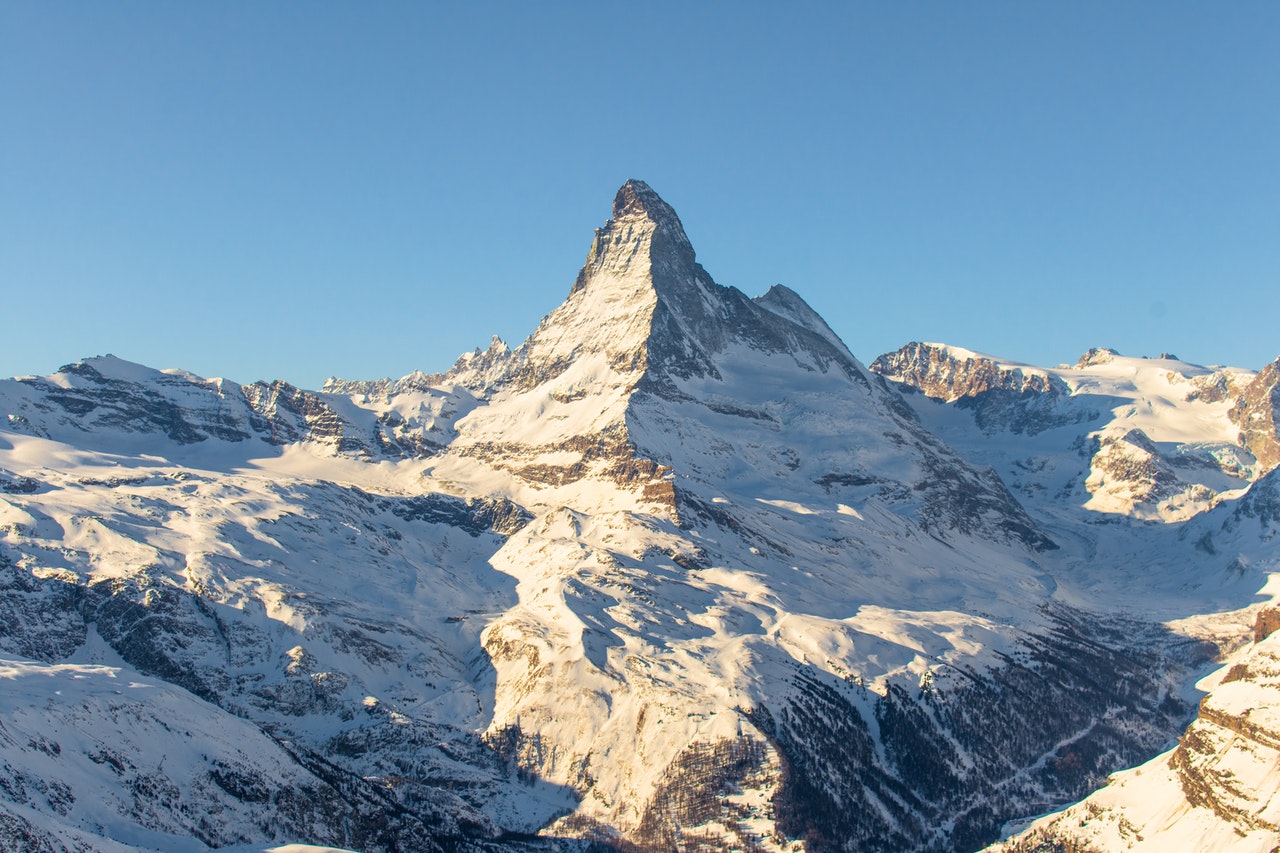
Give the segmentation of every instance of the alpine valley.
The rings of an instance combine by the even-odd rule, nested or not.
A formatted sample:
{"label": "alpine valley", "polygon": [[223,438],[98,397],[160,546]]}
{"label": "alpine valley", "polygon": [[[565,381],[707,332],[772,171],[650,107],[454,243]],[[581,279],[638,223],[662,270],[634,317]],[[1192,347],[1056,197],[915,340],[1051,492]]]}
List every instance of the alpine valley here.
{"label": "alpine valley", "polygon": [[318,392],[278,382],[243,385],[99,357],[0,384],[0,830],[0,851],[241,851],[302,844],[362,851],[948,851],[1275,850],[1280,836],[1280,612],[1280,359],[1258,372],[1092,350],[1073,366],[1033,367],[942,344],[912,343],[865,366],[797,294],[779,285],[757,299],[718,284],[700,267],[677,215],[643,182],[627,181],[568,295],[515,350],[496,338],[443,373],[373,381],[331,380]]}

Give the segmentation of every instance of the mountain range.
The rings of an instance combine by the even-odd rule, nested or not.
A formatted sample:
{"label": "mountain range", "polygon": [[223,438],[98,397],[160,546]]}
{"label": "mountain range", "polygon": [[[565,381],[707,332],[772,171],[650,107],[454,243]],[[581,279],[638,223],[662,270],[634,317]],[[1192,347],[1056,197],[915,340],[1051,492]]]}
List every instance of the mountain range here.
{"label": "mountain range", "polygon": [[1273,572],[1280,568],[1280,359],[1258,372],[1090,350],[1076,364],[1039,368],[943,344],[913,343],[864,365],[797,293],[779,285],[755,299],[716,283],[700,265],[677,214],[644,182],[625,183],[565,300],[514,350],[497,338],[440,373],[367,381],[331,379],[317,392],[279,381],[246,385],[97,356],[49,375],[0,381],[0,723],[0,851],[258,850],[294,843],[358,850],[847,850],[852,851],[1267,850],[1280,844],[1280,733]]}

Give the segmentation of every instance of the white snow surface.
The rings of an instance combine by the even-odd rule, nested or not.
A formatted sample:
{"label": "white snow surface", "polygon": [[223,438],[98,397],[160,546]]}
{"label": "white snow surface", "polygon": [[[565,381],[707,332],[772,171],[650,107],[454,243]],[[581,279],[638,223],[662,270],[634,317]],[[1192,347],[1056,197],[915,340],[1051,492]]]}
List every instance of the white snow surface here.
{"label": "white snow surface", "polygon": [[[277,787],[297,787],[305,780],[293,760],[254,724],[230,715],[183,690],[122,667],[81,664],[44,665],[36,662],[0,660],[0,748],[10,788],[30,789],[28,803],[0,802],[0,811],[12,810],[45,826],[66,843],[90,842],[95,850],[185,853],[211,849],[192,837],[196,815],[216,803],[216,817],[206,817],[200,831],[229,833],[232,838],[249,830],[260,820],[253,805],[236,800],[209,781],[208,769],[232,768],[245,773],[259,773]],[[126,786],[130,784],[149,825],[139,826],[135,804]],[[186,824],[172,819],[184,803],[192,816]],[[289,844],[272,850],[337,850]],[[232,849],[262,851],[263,844]]]}

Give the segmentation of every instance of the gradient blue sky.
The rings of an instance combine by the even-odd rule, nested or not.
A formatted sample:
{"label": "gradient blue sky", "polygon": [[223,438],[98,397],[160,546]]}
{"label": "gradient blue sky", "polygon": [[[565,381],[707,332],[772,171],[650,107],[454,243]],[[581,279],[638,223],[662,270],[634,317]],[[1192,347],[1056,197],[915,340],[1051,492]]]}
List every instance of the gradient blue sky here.
{"label": "gradient blue sky", "polygon": [[1258,368],[1280,354],[1280,7],[1273,2],[1026,3],[700,3],[0,2],[0,375],[47,373],[70,360],[101,353],[243,382],[273,377],[316,388],[327,375],[366,378],[442,369],[496,332],[515,346],[564,298],[619,185],[631,176],[648,181],[680,214],[702,263],[716,280],[756,295],[780,281],[805,296],[864,362],[910,340],[939,340],[1039,364],[1073,361],[1088,346]]}

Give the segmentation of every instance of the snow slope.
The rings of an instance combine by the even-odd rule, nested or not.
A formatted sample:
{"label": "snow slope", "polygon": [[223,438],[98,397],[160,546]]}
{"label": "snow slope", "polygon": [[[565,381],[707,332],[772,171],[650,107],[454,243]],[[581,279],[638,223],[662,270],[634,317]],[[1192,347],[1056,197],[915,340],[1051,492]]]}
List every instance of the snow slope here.
{"label": "snow slope", "polygon": [[337,791],[299,766],[284,746],[266,737],[257,726],[222,712],[177,687],[146,678],[125,667],[81,664],[46,665],[32,662],[0,661],[0,748],[3,752],[6,800],[0,804],[7,844],[24,844],[14,831],[22,825],[42,827],[41,842],[29,837],[34,850],[41,843],[66,845],[72,849],[198,851],[243,842],[253,837],[342,837],[331,807]]}
{"label": "snow slope", "polygon": [[[1013,484],[1027,484],[1020,490],[1025,499],[1065,503],[1079,501],[1092,512],[1163,521],[1183,521],[1223,500],[1238,496],[1265,469],[1245,446],[1240,429],[1230,416],[1235,403],[1254,375],[1246,370],[1207,368],[1171,359],[1126,358],[1108,350],[1091,350],[1074,367],[1036,368],[941,344],[912,344],[876,360],[874,369],[904,387],[919,389],[932,404],[916,399],[914,408],[926,422],[947,429],[947,436],[971,458],[981,457]],[[949,417],[944,410],[960,410],[968,417]],[[992,440],[1012,435],[1013,441]]]}

